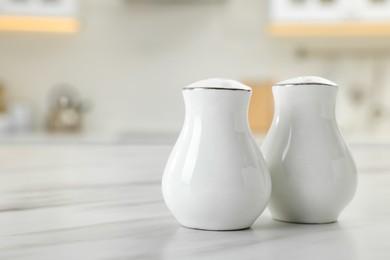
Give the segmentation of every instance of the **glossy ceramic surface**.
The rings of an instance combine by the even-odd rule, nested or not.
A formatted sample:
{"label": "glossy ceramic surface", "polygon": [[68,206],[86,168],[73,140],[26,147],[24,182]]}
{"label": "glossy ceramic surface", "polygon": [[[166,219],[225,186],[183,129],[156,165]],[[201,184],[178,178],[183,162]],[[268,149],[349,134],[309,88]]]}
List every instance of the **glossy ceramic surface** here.
{"label": "glossy ceramic surface", "polygon": [[212,230],[232,230],[248,228],[252,225],[265,208],[270,197],[271,187],[270,178],[263,157],[254,140],[250,130],[247,118],[248,106],[251,95],[250,88],[236,81],[221,79],[212,79],[191,85],[183,89],[183,93],[186,109],[184,126],[168,160],[163,177],[162,186],[163,196],[168,207],[179,223],[187,227]]}
{"label": "glossy ceramic surface", "polygon": [[275,106],[275,113],[272,125],[262,146],[263,153],[269,168],[273,185],[269,208],[275,219],[288,222],[311,223],[326,223],[336,221],[341,211],[351,200],[355,193],[357,182],[356,168],[348,148],[343,139],[336,122],[335,115],[335,105],[338,88],[333,82],[317,77],[302,77],[285,81],[275,85],[273,91]]}

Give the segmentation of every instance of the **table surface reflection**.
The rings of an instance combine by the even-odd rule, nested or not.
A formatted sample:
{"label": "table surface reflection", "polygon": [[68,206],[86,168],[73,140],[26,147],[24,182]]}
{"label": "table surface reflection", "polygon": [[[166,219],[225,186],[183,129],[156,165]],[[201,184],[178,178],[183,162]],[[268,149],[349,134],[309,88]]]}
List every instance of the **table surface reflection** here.
{"label": "table surface reflection", "polygon": [[390,259],[390,145],[357,145],[352,147],[359,171],[358,191],[353,201],[345,210],[337,223],[321,225],[305,225],[282,223],[273,220],[267,210],[250,229],[241,231],[219,232],[193,230],[179,226],[166,208],[161,195],[160,182],[163,169],[171,148],[165,145],[94,145],[78,144],[70,145],[7,144],[0,146],[0,259]]}

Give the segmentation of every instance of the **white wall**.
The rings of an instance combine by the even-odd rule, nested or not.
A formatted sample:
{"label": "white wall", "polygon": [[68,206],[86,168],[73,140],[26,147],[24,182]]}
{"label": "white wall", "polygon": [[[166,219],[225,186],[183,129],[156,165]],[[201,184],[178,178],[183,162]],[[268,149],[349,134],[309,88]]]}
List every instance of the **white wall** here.
{"label": "white wall", "polygon": [[[295,49],[302,44],[302,40],[275,39],[268,37],[265,31],[266,11],[265,1],[251,0],[227,0],[217,4],[207,4],[207,0],[200,4],[171,4],[167,5],[128,0],[81,0],[81,9],[82,31],[74,35],[39,34],[0,32],[0,79],[5,82],[10,96],[30,100],[35,109],[38,125],[42,127],[47,107],[47,93],[52,86],[65,82],[76,86],[84,97],[92,101],[93,109],[87,114],[85,124],[86,130],[94,132],[116,132],[144,130],[153,131],[179,131],[183,120],[184,110],[181,94],[182,87],[195,81],[211,77],[224,77],[238,79],[273,79],[278,80],[303,74],[310,75],[330,76],[334,75],[328,64],[320,60],[301,61],[295,56]],[[309,45],[318,46],[324,45],[324,41],[320,39],[304,41]],[[352,41],[348,40],[337,44],[347,46]],[[363,40],[361,46],[369,42]]]}

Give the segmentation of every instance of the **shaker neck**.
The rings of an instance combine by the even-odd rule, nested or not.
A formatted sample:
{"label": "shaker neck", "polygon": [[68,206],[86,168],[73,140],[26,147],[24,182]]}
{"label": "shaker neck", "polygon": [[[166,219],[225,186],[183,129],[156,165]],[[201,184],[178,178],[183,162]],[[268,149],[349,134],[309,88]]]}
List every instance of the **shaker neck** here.
{"label": "shaker neck", "polygon": [[324,115],[328,118],[335,118],[335,108],[337,92],[338,91],[336,87],[323,85],[291,85],[289,86],[274,86],[273,89],[275,112],[276,115],[287,113],[289,114],[294,113],[298,113],[307,115],[311,115],[315,114]]}
{"label": "shaker neck", "polygon": [[217,90],[184,90],[183,93],[185,104],[185,123],[186,129],[197,129],[201,127],[202,131],[218,133],[246,133],[250,132],[248,117],[248,109],[251,92],[245,91]]}
{"label": "shaker neck", "polygon": [[247,114],[248,110],[249,102],[251,95],[250,91],[231,90],[219,89],[184,89],[183,92],[184,99],[186,111],[186,114],[200,113],[204,114],[217,113],[223,114],[238,113]]}

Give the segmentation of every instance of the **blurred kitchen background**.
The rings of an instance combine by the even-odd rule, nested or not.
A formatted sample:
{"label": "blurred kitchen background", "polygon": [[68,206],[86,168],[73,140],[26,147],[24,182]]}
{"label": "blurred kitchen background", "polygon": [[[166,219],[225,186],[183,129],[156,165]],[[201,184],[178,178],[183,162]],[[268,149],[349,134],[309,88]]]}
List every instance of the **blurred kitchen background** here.
{"label": "blurred kitchen background", "polygon": [[111,141],[173,142],[181,128],[184,117],[184,106],[181,94],[182,87],[199,80],[214,77],[232,78],[250,85],[254,91],[249,114],[252,129],[259,139],[265,134],[272,119],[272,84],[283,79],[304,75],[315,75],[331,79],[340,85],[337,108],[338,120],[345,136],[353,141],[370,141],[390,142],[390,0],[269,0],[41,0],[0,0],[0,141],[5,142],[11,141],[76,140]]}

